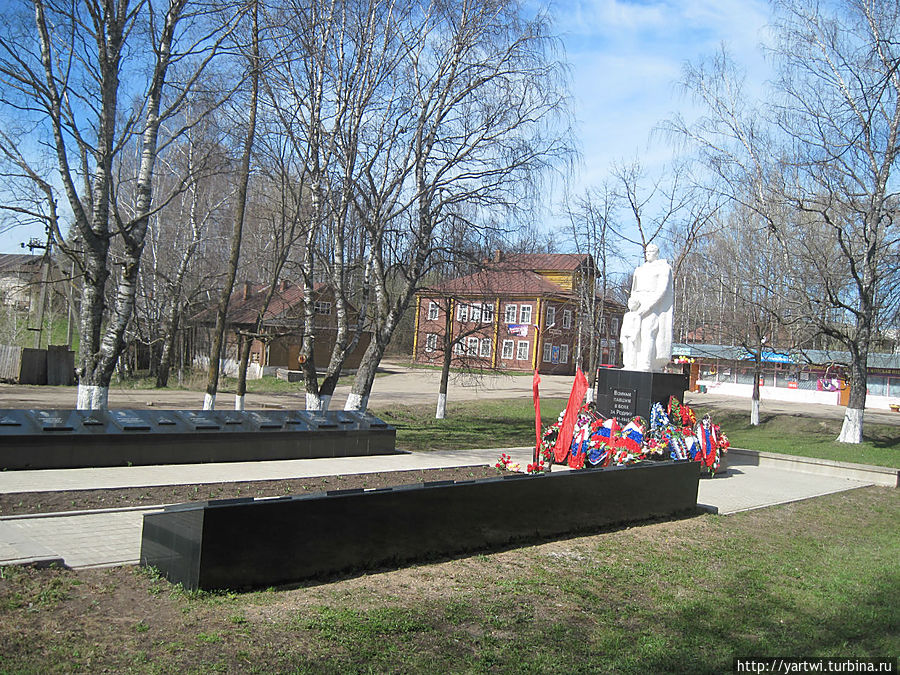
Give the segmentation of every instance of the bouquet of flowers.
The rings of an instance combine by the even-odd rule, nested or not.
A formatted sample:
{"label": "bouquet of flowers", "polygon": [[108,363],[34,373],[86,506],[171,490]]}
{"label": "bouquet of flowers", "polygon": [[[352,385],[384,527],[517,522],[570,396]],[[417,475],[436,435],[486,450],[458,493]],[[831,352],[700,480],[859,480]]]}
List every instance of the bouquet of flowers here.
{"label": "bouquet of flowers", "polygon": [[[730,444],[727,437],[708,415],[698,422],[695,411],[672,396],[665,407],[658,402],[651,407],[649,425],[642,417],[636,416],[623,428],[615,418],[604,419],[590,403],[582,407],[576,420],[571,444],[567,457],[568,465],[574,469],[583,469],[586,465],[605,467],[612,465],[631,465],[642,461],[681,460],[690,459],[699,463],[706,474],[713,475],[719,467],[722,455],[727,452]],[[498,469],[538,474],[553,462],[553,449],[557,440],[565,410],[556,421],[542,431],[539,461],[528,464],[524,470],[504,453],[495,465]]]}

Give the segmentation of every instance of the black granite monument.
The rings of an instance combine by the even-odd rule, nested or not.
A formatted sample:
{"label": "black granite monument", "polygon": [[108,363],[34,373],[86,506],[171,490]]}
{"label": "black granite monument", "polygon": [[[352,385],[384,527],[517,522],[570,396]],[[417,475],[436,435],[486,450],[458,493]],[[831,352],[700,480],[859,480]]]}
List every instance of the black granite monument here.
{"label": "black granite monument", "polygon": [[696,508],[699,477],[696,464],[688,461],[645,462],[638,465],[536,475],[515,474],[491,479],[460,482],[445,481],[373,490],[358,489],[270,499],[230,499],[168,507],[162,512],[144,515],[140,564],[154,566],[168,579],[190,589],[263,587],[348,571],[394,565],[423,558],[440,557],[537,538],[556,537],[616,524],[691,512]]}
{"label": "black granite monument", "polygon": [[652,405],[658,402],[666,406],[671,395],[682,401],[689,384],[688,375],[651,372],[642,372],[619,369],[608,369],[602,368],[598,371],[596,403],[597,410],[605,417],[615,417],[621,425],[628,424],[637,414],[648,420]]}
{"label": "black granite monument", "polygon": [[92,467],[295,459],[395,454],[395,429],[371,414],[347,411],[314,411],[92,410],[8,410],[0,410],[0,470]]}

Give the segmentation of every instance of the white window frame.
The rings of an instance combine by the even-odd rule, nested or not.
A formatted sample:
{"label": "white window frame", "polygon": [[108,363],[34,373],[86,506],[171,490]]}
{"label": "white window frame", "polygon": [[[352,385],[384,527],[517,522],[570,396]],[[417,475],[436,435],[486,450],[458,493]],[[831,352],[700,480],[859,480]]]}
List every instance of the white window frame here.
{"label": "white window frame", "polygon": [[513,340],[503,340],[502,347],[502,354],[501,358],[505,360],[513,360],[515,345]]}
{"label": "white window frame", "polygon": [[559,351],[559,363],[562,364],[568,363],[569,353],[569,344],[561,344]]}
{"label": "white window frame", "polygon": [[544,363],[552,363],[552,344],[545,342],[543,346],[543,355],[542,359]]}
{"label": "white window frame", "polygon": [[492,348],[492,343],[491,338],[487,337],[482,337],[480,343],[480,350],[479,354],[481,357],[488,358],[491,356]]}
{"label": "white window frame", "polygon": [[493,323],[494,319],[494,307],[493,303],[482,303],[482,323]]}
{"label": "white window frame", "polygon": [[526,340],[518,340],[516,347],[516,360],[521,361],[527,361],[529,357],[530,342]]}
{"label": "white window frame", "polygon": [[613,335],[617,335],[619,332],[619,321],[618,317],[614,317],[611,322]]}
{"label": "white window frame", "polygon": [[425,352],[432,352],[436,350],[437,346],[437,334],[431,333],[426,335],[425,346]]}
{"label": "white window frame", "polygon": [[458,355],[463,355],[465,352],[465,346],[461,340],[456,340],[453,345],[453,354]]}
{"label": "white window frame", "polygon": [[314,313],[318,314],[327,315],[331,315],[331,309],[332,303],[328,301],[324,301],[316,300],[314,303]]}
{"label": "white window frame", "polygon": [[569,309],[563,309],[562,327],[565,329],[571,328],[572,324],[572,311]]}
{"label": "white window frame", "polygon": [[555,324],[555,320],[556,308],[548,305],[546,309],[545,324],[547,328]]}
{"label": "white window frame", "polygon": [[600,334],[603,335],[607,334],[607,319],[605,316],[600,318]]}
{"label": "white window frame", "polygon": [[464,303],[457,303],[456,320],[462,323],[468,321],[468,305]]}
{"label": "white window frame", "polygon": [[439,317],[439,306],[437,302],[431,301],[429,303],[428,312],[427,316],[428,320],[437,320]]}
{"label": "white window frame", "polygon": [[505,323],[510,324],[518,324],[518,304],[506,304],[504,312]]}
{"label": "white window frame", "polygon": [[529,304],[522,304],[519,309],[520,321],[519,323],[524,324],[531,324],[532,320],[532,314],[533,306]]}
{"label": "white window frame", "polygon": [[476,323],[481,323],[482,305],[479,303],[472,303],[470,307],[469,314],[469,320]]}
{"label": "white window frame", "polygon": [[471,336],[467,338],[466,352],[468,355],[475,356],[478,354],[479,345],[479,341],[480,341],[478,337]]}

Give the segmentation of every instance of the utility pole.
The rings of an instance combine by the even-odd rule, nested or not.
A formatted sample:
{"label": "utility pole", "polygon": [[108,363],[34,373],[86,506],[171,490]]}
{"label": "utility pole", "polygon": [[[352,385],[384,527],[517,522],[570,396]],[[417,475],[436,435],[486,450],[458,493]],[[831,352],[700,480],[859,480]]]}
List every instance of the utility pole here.
{"label": "utility pole", "polygon": [[25,242],[20,244],[22,248],[28,248],[33,255],[35,249],[43,249],[44,253],[42,257],[42,271],[38,305],[38,327],[29,329],[35,331],[34,348],[39,350],[42,340],[43,324],[46,299],[51,248],[52,244],[51,233],[48,227],[46,243],[42,243],[36,238],[31,238],[26,246]]}

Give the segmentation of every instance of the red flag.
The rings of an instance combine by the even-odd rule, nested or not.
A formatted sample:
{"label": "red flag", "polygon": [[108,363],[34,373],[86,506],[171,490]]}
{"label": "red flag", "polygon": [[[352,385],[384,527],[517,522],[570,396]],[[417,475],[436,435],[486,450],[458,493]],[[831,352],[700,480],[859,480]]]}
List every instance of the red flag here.
{"label": "red flag", "polygon": [[537,369],[535,369],[533,379],[533,396],[535,413],[536,444],[533,461],[535,465],[540,461],[541,455],[541,444],[542,428],[539,395],[539,384],[541,380]]}
{"label": "red flag", "polygon": [[569,397],[565,413],[554,448],[554,454],[556,462],[561,463],[565,460],[571,445],[576,417],[588,387],[588,381],[579,367],[576,372],[575,381]]}

